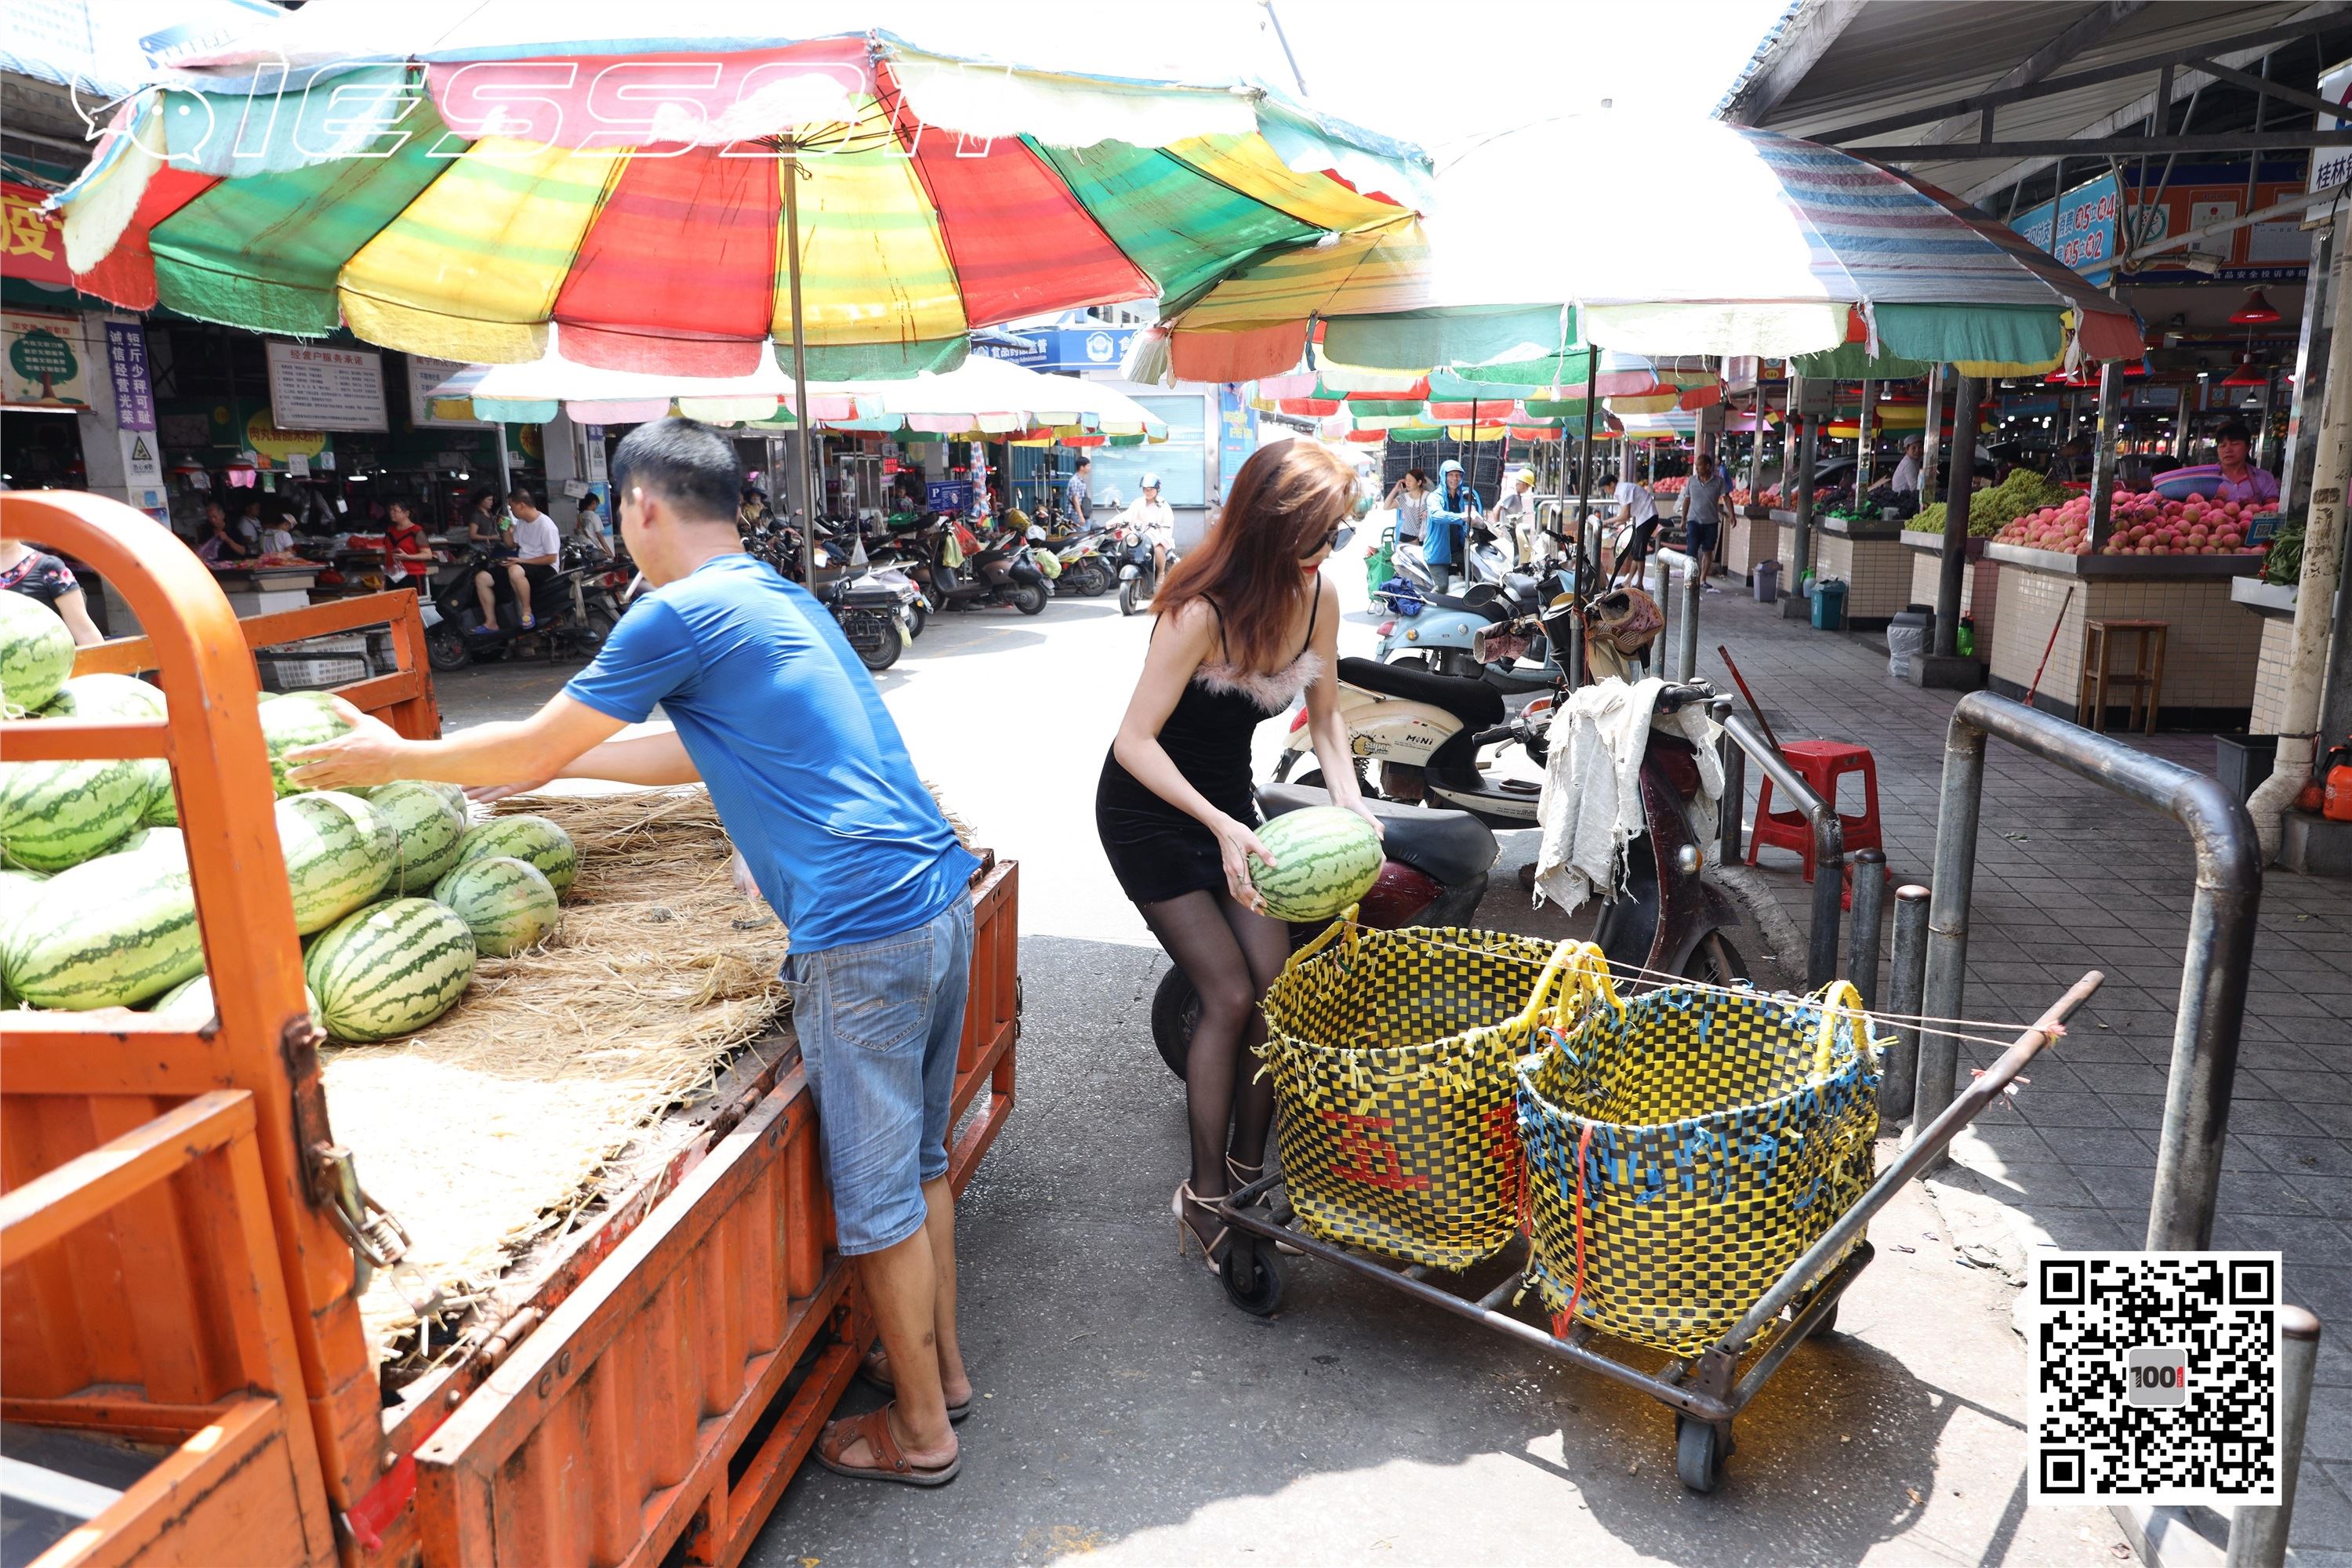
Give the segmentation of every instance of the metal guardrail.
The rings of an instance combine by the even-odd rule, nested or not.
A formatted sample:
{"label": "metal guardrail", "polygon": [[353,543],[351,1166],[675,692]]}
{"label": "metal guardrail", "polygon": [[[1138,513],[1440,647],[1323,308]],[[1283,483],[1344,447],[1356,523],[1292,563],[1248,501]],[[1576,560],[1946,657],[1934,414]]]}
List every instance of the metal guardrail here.
{"label": "metal guardrail", "polygon": [[[1811,826],[1815,865],[1805,984],[1810,991],[1836,979],[1840,963],[1839,942],[1844,858],[1842,826],[1832,802],[1825,802],[1746,716],[1728,710],[1727,701],[1717,700],[1717,717],[1726,733],[1748,756]],[[1727,769],[1725,802],[1734,819],[1744,808],[1744,768],[1737,780],[1740,793],[1733,794],[1734,773]],[[1738,831],[1736,822],[1725,830],[1726,863],[1731,858]]]}
{"label": "metal guardrail", "polygon": [[[1993,735],[2127,798],[2171,816],[2189,829],[2195,847],[2196,876],[2153,1194],[2144,1246],[2152,1250],[2202,1250],[2209,1247],[2236,1066],[2262,878],[2254,826],[2243,805],[2217,780],[2004,698],[1979,691],[1964,696],[1954,709],[1948,737],[1932,889],[1923,1014],[1944,1020],[1963,1017],[1967,944],[1987,738]],[[1914,1125],[1927,1125],[1953,1100],[1959,1043],[1951,1034],[1920,1035]]]}
{"label": "metal guardrail", "polygon": [[[1658,564],[1666,582],[1661,583],[1658,596],[1662,611],[1669,609],[1668,601],[1675,596],[1667,586],[1678,573],[1681,584],[1679,604],[1673,606],[1670,617],[1675,634],[1675,667],[1661,670],[1667,678],[1686,682],[1697,679],[1699,605],[1704,584],[1697,574],[1697,562],[1685,552],[1671,548],[1660,548],[1652,558]],[[1662,630],[1661,644],[1666,640]]]}

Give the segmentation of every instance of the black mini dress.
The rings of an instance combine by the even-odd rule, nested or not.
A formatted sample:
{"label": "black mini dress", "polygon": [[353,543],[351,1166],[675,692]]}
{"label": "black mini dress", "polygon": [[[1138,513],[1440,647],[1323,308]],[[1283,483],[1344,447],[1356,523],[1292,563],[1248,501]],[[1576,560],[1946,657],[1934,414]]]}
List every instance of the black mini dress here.
{"label": "black mini dress", "polygon": [[[1305,646],[1287,666],[1272,675],[1239,669],[1223,661],[1203,662],[1196,670],[1158,733],[1160,744],[1185,779],[1216,807],[1254,826],[1260,822],[1251,779],[1251,740],[1256,726],[1288,709],[1321,673],[1322,661],[1311,647],[1321,594],[1317,583]],[[1114,752],[1105,758],[1096,805],[1097,828],[1107,857],[1125,895],[1138,904],[1156,903],[1199,889],[1222,891],[1227,887],[1218,841],[1209,827],[1152,792],[1119,763]],[[1223,613],[1210,602],[1223,645]]]}

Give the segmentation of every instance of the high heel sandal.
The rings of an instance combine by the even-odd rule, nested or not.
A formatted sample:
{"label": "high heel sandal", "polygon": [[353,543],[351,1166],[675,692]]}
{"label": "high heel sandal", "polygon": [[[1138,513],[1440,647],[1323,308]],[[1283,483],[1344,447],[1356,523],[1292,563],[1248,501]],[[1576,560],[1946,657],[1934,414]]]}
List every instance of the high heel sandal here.
{"label": "high heel sandal", "polygon": [[[1228,1155],[1223,1158],[1229,1180],[1236,1192],[1255,1184],[1264,1177],[1265,1167],[1263,1163],[1254,1166],[1244,1163]],[[1304,1250],[1286,1241],[1276,1240],[1274,1245],[1278,1254],[1294,1257],[1304,1256]],[[1260,1194],[1252,1206],[1268,1206],[1267,1195]]]}
{"label": "high heel sandal", "polygon": [[1213,1237],[1203,1244],[1185,1215],[1186,1204],[1213,1211],[1215,1200],[1202,1199],[1192,1193],[1188,1179],[1179,1185],[1171,1201],[1171,1209],[1177,1219],[1180,1241],[1180,1258],[1188,1256],[1191,1246],[1198,1245],[1202,1247],[1205,1268],[1213,1275],[1221,1275],[1222,1271],[1217,1257],[1218,1249],[1230,1241],[1230,1227],[1221,1225]]}

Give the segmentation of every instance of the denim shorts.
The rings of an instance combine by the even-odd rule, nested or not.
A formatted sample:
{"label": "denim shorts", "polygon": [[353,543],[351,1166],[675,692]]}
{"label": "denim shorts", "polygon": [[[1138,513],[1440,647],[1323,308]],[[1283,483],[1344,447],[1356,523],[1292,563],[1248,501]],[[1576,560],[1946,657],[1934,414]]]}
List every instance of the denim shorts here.
{"label": "denim shorts", "polygon": [[973,922],[971,898],[965,892],[929,923],[893,936],[787,957],[785,971],[803,1064],[814,1100],[836,1223],[838,1249],[845,1257],[877,1252],[913,1237],[926,1222],[922,1185],[947,1173],[946,1138],[968,987]]}

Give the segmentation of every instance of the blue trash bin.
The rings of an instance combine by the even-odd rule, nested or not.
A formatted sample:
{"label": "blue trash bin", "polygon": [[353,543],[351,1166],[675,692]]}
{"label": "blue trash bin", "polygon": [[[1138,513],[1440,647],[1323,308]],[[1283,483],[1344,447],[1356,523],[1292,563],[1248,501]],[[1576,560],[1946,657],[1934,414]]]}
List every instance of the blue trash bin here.
{"label": "blue trash bin", "polygon": [[1811,597],[1811,625],[1817,630],[1843,630],[1845,623],[1845,610],[1848,584],[1842,579],[1821,579],[1814,582]]}

